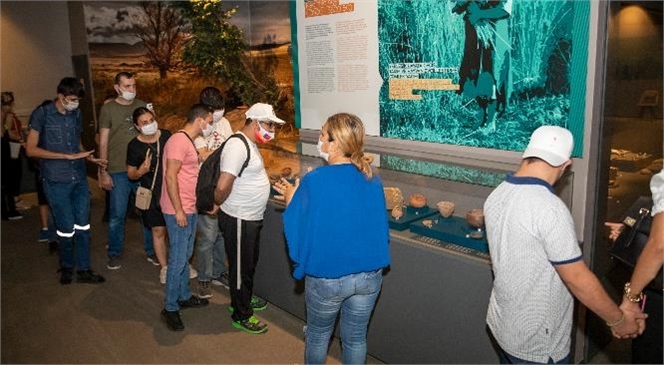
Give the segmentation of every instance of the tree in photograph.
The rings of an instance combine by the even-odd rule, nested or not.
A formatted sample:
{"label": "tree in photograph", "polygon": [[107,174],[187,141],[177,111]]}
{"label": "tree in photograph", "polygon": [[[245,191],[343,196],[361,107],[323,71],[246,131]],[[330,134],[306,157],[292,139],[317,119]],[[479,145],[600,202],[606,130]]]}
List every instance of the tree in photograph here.
{"label": "tree in photograph", "polygon": [[178,8],[171,5],[170,3],[161,1],[140,2],[143,13],[134,23],[137,37],[142,40],[147,52],[148,63],[159,70],[160,79],[166,79],[168,75],[168,71],[179,65],[181,61],[181,55],[186,39],[183,32],[185,21]]}
{"label": "tree in photograph", "polygon": [[273,75],[267,72],[262,72],[251,60],[242,30],[228,21],[237,13],[237,7],[223,9],[223,0],[193,0],[186,3],[179,3],[183,15],[191,23],[191,38],[185,46],[183,54],[183,62],[195,66],[205,75],[212,76],[228,85],[231,99],[249,105],[259,101],[276,105],[279,100],[279,89]]}

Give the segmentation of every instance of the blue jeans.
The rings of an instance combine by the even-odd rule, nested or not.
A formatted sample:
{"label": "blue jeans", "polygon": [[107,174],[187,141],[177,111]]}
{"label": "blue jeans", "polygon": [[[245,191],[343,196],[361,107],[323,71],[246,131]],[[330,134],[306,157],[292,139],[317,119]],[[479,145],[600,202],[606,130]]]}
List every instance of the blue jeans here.
{"label": "blue jeans", "polygon": [[[501,349],[500,348],[499,354],[499,358],[500,364],[537,364],[539,363],[526,360],[513,356]],[[570,364],[570,357],[569,353],[566,357],[555,363],[553,359],[549,358],[547,364]]]}
{"label": "blue jeans", "polygon": [[[122,254],[124,245],[125,231],[126,213],[129,201],[129,197],[132,192],[135,192],[138,186],[138,182],[129,180],[126,172],[110,173],[114,186],[109,195],[108,241],[108,257],[116,257]],[[143,226],[144,247],[146,254],[150,256],[154,254],[153,240],[151,230]],[[135,202],[131,202],[132,206]]]}
{"label": "blue jeans", "polygon": [[198,240],[197,245],[198,277],[198,281],[209,281],[213,278],[219,277],[225,270],[225,252],[223,235],[219,227],[217,216],[211,216],[207,214],[199,214],[197,222]]}
{"label": "blue jeans", "polygon": [[90,208],[90,198],[88,184],[86,180],[74,182],[55,182],[44,179],[43,184],[55,224],[58,241],[60,268],[73,269],[75,265],[78,271],[90,269],[90,226],[89,222]]}
{"label": "blue jeans", "polygon": [[192,257],[196,231],[197,214],[187,214],[187,227],[181,227],[177,225],[175,215],[168,214],[164,214],[169,240],[167,279],[165,287],[165,299],[164,308],[168,311],[178,311],[180,308],[178,301],[183,301],[188,299],[192,296],[189,287],[189,272],[188,261]]}
{"label": "blue jeans", "polygon": [[371,272],[363,272],[349,275],[334,279],[317,278],[309,276],[305,276],[305,296],[307,315],[307,323],[305,345],[305,364],[324,364],[327,356],[329,342],[333,332],[337,315],[341,311],[340,328],[342,347],[342,364],[364,364],[366,360],[366,343],[367,327],[382,285],[382,269]]}

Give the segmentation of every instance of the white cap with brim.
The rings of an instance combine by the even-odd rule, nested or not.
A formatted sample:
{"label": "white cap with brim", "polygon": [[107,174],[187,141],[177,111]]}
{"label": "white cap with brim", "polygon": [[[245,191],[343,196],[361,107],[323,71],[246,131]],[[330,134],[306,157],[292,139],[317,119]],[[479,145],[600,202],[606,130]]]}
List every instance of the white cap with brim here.
{"label": "white cap with brim", "polygon": [[277,117],[275,114],[272,106],[268,104],[262,103],[256,103],[247,110],[245,114],[246,118],[254,120],[261,122],[271,121],[280,124],[285,124],[285,121]]}
{"label": "white cap with brim", "polygon": [[536,157],[542,159],[552,166],[557,167],[563,164],[570,159],[574,144],[573,137],[570,131],[564,128],[556,126],[542,126],[535,130],[531,136],[529,144],[523,154],[522,158]]}

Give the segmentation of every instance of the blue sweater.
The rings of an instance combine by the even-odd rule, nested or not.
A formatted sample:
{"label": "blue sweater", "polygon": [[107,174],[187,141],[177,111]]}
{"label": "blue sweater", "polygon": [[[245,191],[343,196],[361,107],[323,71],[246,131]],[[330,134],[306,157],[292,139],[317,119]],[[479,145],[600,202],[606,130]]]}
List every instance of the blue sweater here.
{"label": "blue sweater", "polygon": [[389,246],[389,227],[382,182],[376,174],[370,181],[352,164],[322,166],[304,176],[283,216],[285,233],[290,257],[294,263],[293,277],[301,280],[305,275],[322,278],[336,278],[355,273],[371,271],[386,267],[390,265]]}

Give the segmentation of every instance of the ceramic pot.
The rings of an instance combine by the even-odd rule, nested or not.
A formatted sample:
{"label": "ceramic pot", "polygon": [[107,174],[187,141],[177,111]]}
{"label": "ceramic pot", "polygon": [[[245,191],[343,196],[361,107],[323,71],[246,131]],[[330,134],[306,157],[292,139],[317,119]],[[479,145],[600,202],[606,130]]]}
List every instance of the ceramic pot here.
{"label": "ceramic pot", "polygon": [[409,196],[409,205],[412,207],[417,208],[421,208],[426,206],[427,204],[427,200],[425,196],[421,194],[417,193],[416,193]]}
{"label": "ceramic pot", "polygon": [[454,202],[448,201],[441,201],[437,203],[437,207],[440,214],[443,218],[447,218],[451,216],[453,214],[455,206]]}
{"label": "ceramic pot", "polygon": [[466,217],[467,221],[470,226],[475,228],[479,228],[483,227],[484,223],[484,216],[483,209],[473,209],[468,212]]}

